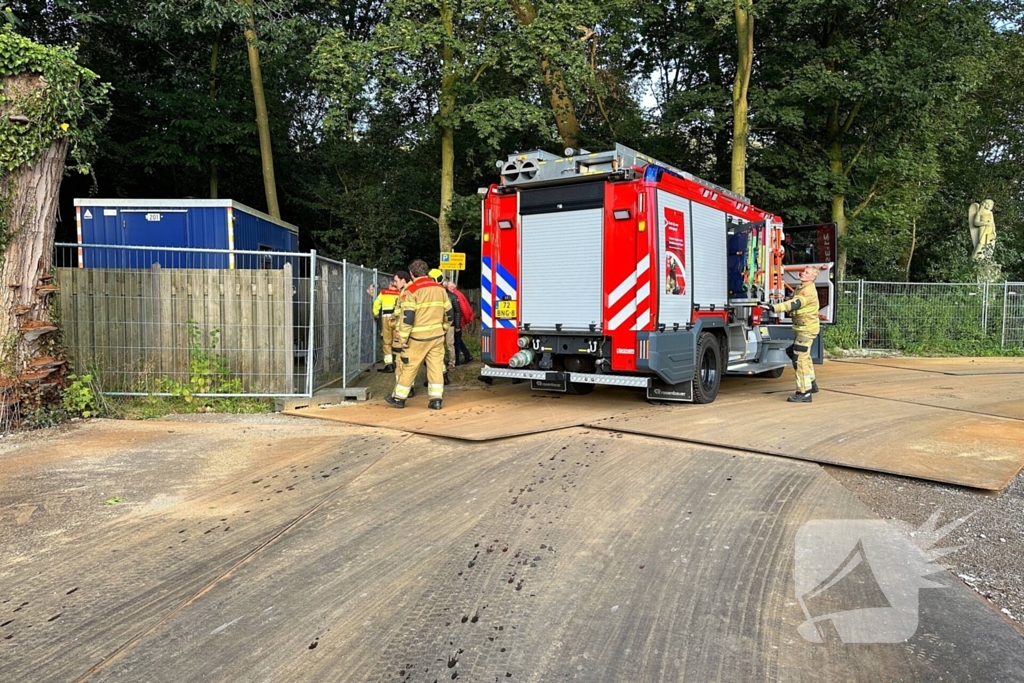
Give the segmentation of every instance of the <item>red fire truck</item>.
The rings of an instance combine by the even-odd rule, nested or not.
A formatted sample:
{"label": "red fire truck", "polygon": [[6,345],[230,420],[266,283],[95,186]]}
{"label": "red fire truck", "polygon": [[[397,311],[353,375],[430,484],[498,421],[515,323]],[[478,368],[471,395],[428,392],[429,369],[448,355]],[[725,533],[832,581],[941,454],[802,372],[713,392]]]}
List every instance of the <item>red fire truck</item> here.
{"label": "red fire truck", "polygon": [[[757,304],[782,300],[798,284],[798,273],[808,262],[822,267],[817,283],[823,322],[833,322],[835,225],[811,226],[784,230],[781,219],[751,205],[747,199],[618,144],[614,150],[598,153],[567,149],[564,158],[542,151],[514,154],[499,163],[501,183],[482,189],[482,379],[530,380],[534,389],[578,394],[587,393],[597,384],[643,388],[651,400],[709,403],[715,399],[723,374],[779,376],[792,361],[786,353],[794,335],[787,317],[764,314]],[[822,362],[821,336],[811,349],[817,363]]]}

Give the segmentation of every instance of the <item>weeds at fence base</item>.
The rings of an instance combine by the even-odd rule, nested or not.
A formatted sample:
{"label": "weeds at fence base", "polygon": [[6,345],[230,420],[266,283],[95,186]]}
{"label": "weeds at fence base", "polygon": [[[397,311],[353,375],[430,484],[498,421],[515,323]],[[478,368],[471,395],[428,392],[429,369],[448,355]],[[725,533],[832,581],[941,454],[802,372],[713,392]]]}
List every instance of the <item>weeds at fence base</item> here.
{"label": "weeds at fence base", "polygon": [[[100,406],[90,413],[89,417],[103,417],[112,419],[135,420],[157,419],[172,415],[213,413],[226,414],[261,414],[273,412],[273,399],[239,397],[235,398],[213,398],[191,397],[190,402],[178,396],[145,396],[141,397],[105,397]],[[78,418],[79,414],[60,407],[35,409],[23,414],[18,431],[27,431],[57,427]]]}
{"label": "weeds at fence base", "polygon": [[109,407],[108,417],[116,419],[135,420],[158,419],[167,415],[215,413],[226,414],[257,414],[273,412],[273,399],[240,397],[232,398],[207,398],[191,396],[189,400],[175,396],[146,396],[144,397],[120,397],[108,399]]}

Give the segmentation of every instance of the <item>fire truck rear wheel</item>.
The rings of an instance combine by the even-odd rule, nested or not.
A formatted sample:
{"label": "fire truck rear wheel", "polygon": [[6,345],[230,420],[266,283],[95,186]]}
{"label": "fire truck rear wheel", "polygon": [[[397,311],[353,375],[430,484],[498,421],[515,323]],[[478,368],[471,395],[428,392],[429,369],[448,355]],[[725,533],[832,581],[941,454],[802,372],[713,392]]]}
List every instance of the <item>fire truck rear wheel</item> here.
{"label": "fire truck rear wheel", "polygon": [[721,354],[719,342],[715,335],[709,332],[702,332],[698,339],[696,354],[696,365],[693,384],[693,397],[694,403],[705,404],[713,402],[717,395],[721,380],[722,372]]}
{"label": "fire truck rear wheel", "polygon": [[567,386],[566,393],[572,395],[585,395],[590,393],[594,390],[594,385],[589,383],[573,382],[567,382]]}
{"label": "fire truck rear wheel", "polygon": [[776,368],[766,372],[758,373],[758,377],[768,378],[773,379],[778,379],[783,375],[785,368],[781,368]]}

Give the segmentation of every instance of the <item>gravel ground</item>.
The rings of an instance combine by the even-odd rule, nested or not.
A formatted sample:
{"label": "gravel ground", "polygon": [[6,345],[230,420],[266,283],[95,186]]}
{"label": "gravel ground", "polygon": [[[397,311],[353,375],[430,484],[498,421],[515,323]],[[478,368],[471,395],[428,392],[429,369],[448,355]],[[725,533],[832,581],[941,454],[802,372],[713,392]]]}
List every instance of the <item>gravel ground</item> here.
{"label": "gravel ground", "polygon": [[943,525],[961,518],[968,518],[941,542],[943,547],[964,546],[938,561],[1021,628],[1024,617],[1024,474],[1019,474],[1003,491],[996,493],[842,468],[825,467],[830,474],[882,518],[902,521],[919,527],[935,513],[939,513],[938,526]]}

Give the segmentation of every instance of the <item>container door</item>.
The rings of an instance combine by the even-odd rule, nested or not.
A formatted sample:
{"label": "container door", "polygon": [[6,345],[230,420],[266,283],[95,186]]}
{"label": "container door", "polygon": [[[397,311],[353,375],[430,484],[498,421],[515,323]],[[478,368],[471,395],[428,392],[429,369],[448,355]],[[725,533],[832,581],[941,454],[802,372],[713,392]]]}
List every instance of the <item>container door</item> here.
{"label": "container door", "polygon": [[[124,233],[123,244],[131,246],[155,246],[179,248],[188,246],[186,213],[182,211],[155,210],[121,210]],[[183,267],[184,263],[177,262],[169,251],[134,251],[128,250],[124,267],[135,268],[148,268],[154,263],[159,263],[164,267]]]}
{"label": "container door", "polygon": [[836,285],[834,278],[837,239],[835,223],[792,227],[785,227],[783,243],[784,254],[783,263],[783,277],[788,297],[795,287],[799,286],[799,274],[806,265],[815,265],[821,270],[815,283],[819,299],[820,315],[823,323],[831,324],[835,322],[836,304]]}

